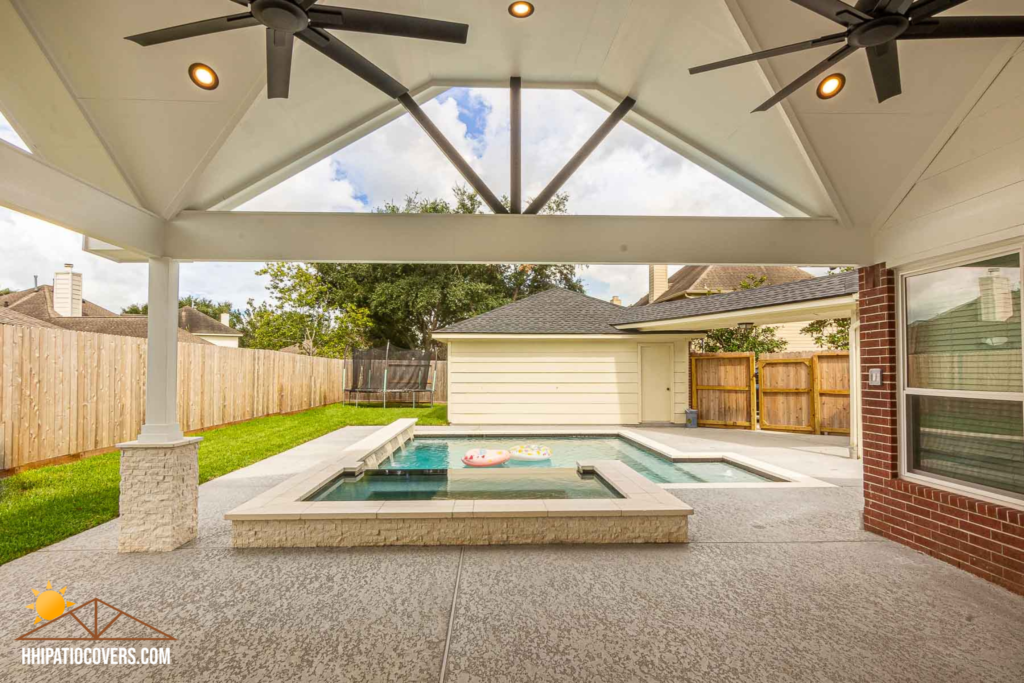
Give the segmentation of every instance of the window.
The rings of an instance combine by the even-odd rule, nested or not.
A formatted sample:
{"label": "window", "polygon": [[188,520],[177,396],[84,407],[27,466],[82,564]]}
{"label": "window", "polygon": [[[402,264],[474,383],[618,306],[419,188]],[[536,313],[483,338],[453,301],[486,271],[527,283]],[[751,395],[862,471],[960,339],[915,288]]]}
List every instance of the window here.
{"label": "window", "polygon": [[1024,500],[1024,372],[1022,368],[1021,300],[1021,256],[1016,252],[925,272],[906,274],[902,278],[904,410],[904,472],[971,489]]}

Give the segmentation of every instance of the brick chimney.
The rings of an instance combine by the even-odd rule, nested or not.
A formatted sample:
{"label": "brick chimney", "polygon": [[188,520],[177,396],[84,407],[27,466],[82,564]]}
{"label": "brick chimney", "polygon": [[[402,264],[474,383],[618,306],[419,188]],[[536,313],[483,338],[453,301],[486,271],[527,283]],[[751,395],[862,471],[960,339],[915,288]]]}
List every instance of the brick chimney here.
{"label": "brick chimney", "polygon": [[64,269],[55,273],[53,288],[53,306],[56,313],[63,317],[82,317],[82,275],[73,271],[73,264],[64,264]]}
{"label": "brick chimney", "polygon": [[649,265],[649,290],[648,303],[653,303],[663,294],[667,291],[668,287],[667,265]]}
{"label": "brick chimney", "polygon": [[611,298],[611,303],[618,306],[622,306],[622,302],[619,296],[616,295]]}

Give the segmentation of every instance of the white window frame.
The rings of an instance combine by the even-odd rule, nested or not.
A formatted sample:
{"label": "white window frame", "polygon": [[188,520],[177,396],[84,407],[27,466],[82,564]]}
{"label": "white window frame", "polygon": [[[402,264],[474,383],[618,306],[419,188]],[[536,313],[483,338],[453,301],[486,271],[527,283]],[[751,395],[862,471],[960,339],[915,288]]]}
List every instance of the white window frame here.
{"label": "white window frame", "polygon": [[[1024,417],[1024,392],[1000,392],[945,390],[911,388],[906,385],[907,360],[905,339],[906,335],[906,278],[948,269],[982,260],[1017,253],[1024,277],[1024,243],[1015,242],[998,246],[993,245],[947,255],[916,266],[899,267],[895,273],[897,397],[898,445],[899,477],[911,482],[1009,507],[1024,510],[1024,496],[983,486],[911,469],[911,457],[907,451],[910,426],[907,419],[907,396],[912,395],[1018,401]],[[1022,361],[1024,361],[1024,344],[1021,345]]]}

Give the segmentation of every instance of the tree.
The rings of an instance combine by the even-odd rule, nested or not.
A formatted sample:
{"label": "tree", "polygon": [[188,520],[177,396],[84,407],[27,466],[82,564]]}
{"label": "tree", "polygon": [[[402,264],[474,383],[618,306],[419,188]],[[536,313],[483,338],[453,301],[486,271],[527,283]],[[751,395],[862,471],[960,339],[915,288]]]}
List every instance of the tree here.
{"label": "tree", "polygon": [[[851,319],[846,317],[839,319],[826,319],[813,321],[801,329],[801,333],[812,337],[817,347],[833,350],[849,350]],[[829,268],[829,276],[852,271],[853,267]]]}
{"label": "tree", "polygon": [[[757,356],[763,354],[783,351],[787,345],[787,340],[776,338],[777,327],[756,325],[749,328],[722,328],[709,331],[703,339],[694,341],[693,345],[701,352],[715,353],[722,352],[752,352]],[[748,274],[740,284],[740,289],[755,289],[767,284],[767,277]]]}
{"label": "tree", "polygon": [[[328,289],[328,298],[335,307],[351,305],[368,310],[372,328],[369,333],[373,344],[391,343],[408,348],[429,348],[436,330],[554,286],[582,292],[583,287],[575,265],[543,264],[354,264],[318,263],[311,266],[323,280]],[[481,212],[482,202],[476,193],[463,186],[456,186],[453,190],[455,204],[443,199],[426,199],[417,192],[407,197],[402,205],[390,202],[375,210],[382,213],[436,213],[475,214]],[[543,213],[567,213],[569,196],[559,192],[544,208]]]}
{"label": "tree", "polygon": [[270,263],[256,273],[269,276],[271,280],[269,287],[274,302],[273,306],[263,303],[256,306],[251,298],[240,318],[244,345],[250,348],[278,349],[295,345],[305,355],[340,358],[344,356],[347,349],[366,346],[368,333],[372,326],[367,310],[350,303],[338,306],[333,300],[329,286],[313,264],[291,263]]}
{"label": "tree", "polygon": [[0,296],[4,296],[13,292],[14,291],[8,288],[0,288]]}

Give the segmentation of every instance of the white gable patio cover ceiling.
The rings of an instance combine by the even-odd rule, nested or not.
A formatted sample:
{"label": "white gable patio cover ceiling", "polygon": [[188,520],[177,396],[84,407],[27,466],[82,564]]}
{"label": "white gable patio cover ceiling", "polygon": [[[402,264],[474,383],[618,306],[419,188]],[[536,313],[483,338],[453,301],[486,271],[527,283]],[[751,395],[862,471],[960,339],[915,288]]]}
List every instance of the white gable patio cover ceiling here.
{"label": "white gable patio cover ceiling", "polygon": [[[245,10],[229,0],[103,2],[0,0],[0,109],[34,152],[30,155],[0,144],[0,205],[44,218],[92,237],[96,252],[121,259],[163,256],[186,260],[276,260],[764,263],[818,265],[869,263],[873,257],[872,232],[881,227],[970,110],[1020,47],[1020,39],[909,41],[900,44],[904,94],[878,105],[866,62],[859,54],[842,63],[849,85],[840,97],[822,102],[809,85],[769,112],[752,114],[752,108],[829,53],[825,47],[697,76],[686,72],[692,66],[831,33],[836,25],[788,0],[538,0],[536,13],[525,21],[509,17],[506,2],[475,0],[386,0],[344,5],[464,23],[471,27],[465,46],[347,32],[343,40],[406,86],[420,103],[455,85],[506,87],[517,76],[525,87],[568,88],[610,110],[627,97],[637,102],[624,120],[781,213],[776,219],[582,216],[370,216],[355,214],[275,214],[226,211],[403,114],[402,105],[303,44],[295,46],[289,99],[267,99],[264,33],[257,29],[227,32],[142,48],[124,36]],[[972,0],[947,15],[1024,15],[1024,6],[1012,0]],[[187,67],[197,61],[215,66],[221,85],[214,91],[198,90],[186,76]]]}

